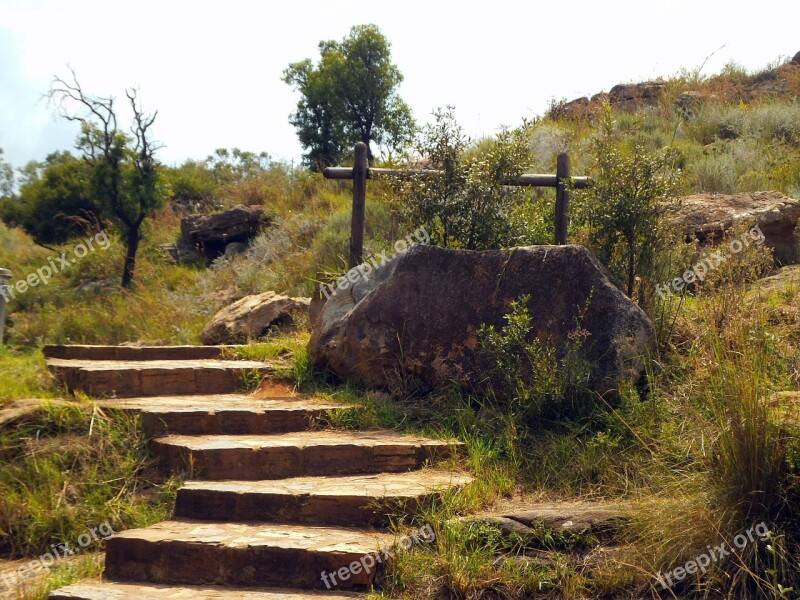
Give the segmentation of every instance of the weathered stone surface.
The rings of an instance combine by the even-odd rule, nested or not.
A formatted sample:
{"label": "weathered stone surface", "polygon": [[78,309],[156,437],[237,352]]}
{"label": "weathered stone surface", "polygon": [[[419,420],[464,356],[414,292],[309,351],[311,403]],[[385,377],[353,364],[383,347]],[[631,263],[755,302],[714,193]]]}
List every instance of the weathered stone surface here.
{"label": "weathered stone surface", "polygon": [[630,110],[644,106],[657,106],[666,91],[666,83],[662,82],[644,82],[632,84],[619,84],[613,87],[609,92],[610,102],[615,108],[619,108],[625,110]]}
{"label": "weathered stone surface", "polygon": [[619,531],[621,526],[629,521],[630,508],[624,504],[605,502],[561,502],[515,501],[503,506],[481,514],[463,517],[461,521],[485,523],[499,528],[504,535],[509,536],[513,534],[524,537],[541,535],[541,530],[545,529],[554,534],[565,533],[571,534],[588,532],[605,541],[611,541]]}
{"label": "weathered stone surface", "polygon": [[268,332],[271,327],[293,324],[293,314],[297,311],[308,311],[310,298],[290,298],[271,291],[245,297],[219,311],[204,328],[200,335],[201,343],[208,345],[214,345],[244,342],[260,338]]}
{"label": "weathered stone surface", "polygon": [[234,242],[241,242],[245,243],[252,239],[268,221],[263,208],[259,206],[237,206],[223,212],[209,215],[193,215],[183,218],[181,222],[181,231],[184,240],[198,247],[206,258],[213,259],[223,254],[227,245]]}
{"label": "weathered stone surface", "polygon": [[208,479],[232,479],[255,480],[307,476],[391,472],[400,472],[418,468],[433,458],[446,458],[461,448],[461,444],[453,440],[441,440],[401,435],[383,431],[366,432],[306,431],[274,435],[204,436],[171,435],[153,441],[153,453],[169,470],[179,470],[191,465],[197,477]]}
{"label": "weathered stone surface", "polygon": [[[256,600],[346,599],[364,597],[337,590],[367,590],[392,555],[371,556],[391,547],[398,539],[385,530],[375,531],[370,527],[387,525],[388,515],[434,498],[444,490],[468,484],[472,479],[464,474],[433,470],[413,471],[440,457],[444,459],[463,448],[459,442],[400,435],[394,432],[313,431],[328,410],[352,408],[332,401],[301,397],[286,382],[267,380],[251,395],[219,393],[218,389],[228,373],[267,365],[243,361],[193,359],[194,349],[174,349],[173,360],[162,360],[161,349],[136,349],[135,361],[92,360],[87,357],[119,356],[107,348],[55,348],[52,354],[69,357],[82,356],[84,360],[49,358],[50,367],[83,385],[120,385],[137,392],[135,398],[98,401],[99,406],[140,413],[150,435],[181,431],[153,441],[153,453],[175,472],[191,463],[196,473],[222,481],[193,481],[180,491],[176,519],[150,527],[116,534],[107,543],[105,581],[87,581],[51,593],[52,599],[241,598]],[[205,395],[177,395],[173,388],[185,385]],[[219,358],[229,355],[223,349],[206,348]],[[331,575],[332,588],[326,588],[322,572]],[[355,562],[371,565],[365,570],[351,568]]]}
{"label": "weathered stone surface", "polygon": [[[186,520],[170,520],[142,529],[128,530],[115,535],[107,541],[105,576],[113,580],[144,581],[151,583],[178,583],[255,586],[284,586],[311,589],[325,588],[320,574],[338,571],[366,555],[391,546],[395,536],[386,533],[352,528],[318,527],[269,523],[215,523]],[[362,589],[371,584],[376,574],[374,567],[370,572],[361,571],[339,582],[338,589]]]}
{"label": "weathered stone surface", "polygon": [[539,246],[487,252],[458,251],[417,245],[403,255],[394,257],[369,280],[360,279],[349,289],[337,289],[320,312],[310,343],[311,358],[316,367],[329,367],[341,376],[372,386],[386,386],[395,372],[415,376],[431,386],[451,384],[477,385],[494,372],[486,357],[478,353],[476,331],[484,323],[502,327],[511,302],[526,294],[532,296],[529,305],[534,335],[563,354],[568,335],[575,330],[579,312],[589,305],[581,326],[590,333],[583,350],[592,367],[588,384],[601,393],[617,388],[621,380],[636,379],[642,367],[641,358],[653,341],[653,327],[643,312],[609,281],[605,269],[585,247],[571,246]]}
{"label": "weathered stone surface", "polygon": [[257,372],[264,375],[269,373],[269,365],[255,361],[219,360],[193,360],[171,361],[152,360],[138,361],[107,361],[47,359],[47,367],[71,391],[80,391],[96,397],[127,397],[142,396],[206,394],[222,394],[235,392],[242,387],[242,372]]}
{"label": "weathered stone surface", "polygon": [[439,496],[442,490],[459,488],[471,482],[472,476],[447,471],[423,470],[404,473],[382,473],[370,475],[352,475],[336,477],[304,477],[276,480],[254,481],[188,481],[178,492],[175,515],[179,518],[225,521],[257,521],[349,526],[389,526],[389,515],[415,511],[418,506]]}
{"label": "weathered stone surface", "polygon": [[45,358],[73,360],[96,361],[135,361],[158,360],[164,361],[189,360],[209,360],[218,359],[230,354],[241,346],[114,346],[92,345],[46,345],[43,350]]}
{"label": "weathered stone surface", "polygon": [[800,257],[797,246],[799,241],[794,232],[800,213],[800,200],[794,199],[774,191],[731,194],[698,194],[682,198],[680,204],[668,219],[689,238],[695,238],[702,244],[712,244],[721,239],[725,231],[739,224],[751,225],[757,224],[765,236],[765,243],[774,249],[775,259],[785,264],[797,262]]}
{"label": "weathered stone surface", "polygon": [[666,91],[666,83],[657,81],[626,84],[619,84],[613,87],[609,92],[596,94],[591,97],[581,97],[568,102],[557,104],[550,110],[550,117],[557,119],[571,119],[592,117],[600,114],[604,103],[609,103],[614,109],[632,111],[640,108],[658,106]]}
{"label": "weathered stone surface", "polygon": [[93,584],[78,584],[59,589],[49,596],[50,600],[213,600],[349,600],[367,598],[365,594],[349,592],[321,592],[274,588],[270,589],[257,589],[236,587],[206,586],[180,586],[109,582]]}
{"label": "weathered stone surface", "polygon": [[154,437],[169,433],[188,435],[221,435],[282,433],[307,430],[312,423],[325,421],[328,411],[353,408],[348,406],[331,402],[287,396],[275,399],[263,398],[253,395],[231,394],[212,394],[199,396],[160,396],[102,401],[98,404],[104,408],[120,409],[140,414],[145,431],[149,436]]}

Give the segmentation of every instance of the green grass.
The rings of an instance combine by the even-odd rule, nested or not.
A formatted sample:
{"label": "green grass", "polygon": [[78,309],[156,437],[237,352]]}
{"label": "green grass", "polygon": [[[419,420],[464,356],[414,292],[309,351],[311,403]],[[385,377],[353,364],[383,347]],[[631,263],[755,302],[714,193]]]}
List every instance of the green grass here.
{"label": "green grass", "polygon": [[0,345],[0,407],[17,399],[28,398],[51,398],[57,395],[57,387],[53,379],[48,372],[45,365],[44,358],[40,351],[22,348],[12,348]]}
{"label": "green grass", "polygon": [[66,405],[45,405],[42,411],[13,430],[0,432],[0,455],[3,465],[0,475],[0,554],[13,558],[39,555],[54,543],[76,543],[80,535],[106,522],[116,531],[150,524],[169,517],[177,482],[164,479],[153,470],[139,419],[121,412],[103,411],[93,404],[86,402]]}

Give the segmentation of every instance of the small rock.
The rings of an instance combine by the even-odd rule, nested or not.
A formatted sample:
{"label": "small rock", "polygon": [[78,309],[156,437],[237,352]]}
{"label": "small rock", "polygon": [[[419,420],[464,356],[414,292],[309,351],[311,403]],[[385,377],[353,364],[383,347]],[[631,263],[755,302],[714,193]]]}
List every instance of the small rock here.
{"label": "small rock", "polygon": [[271,292],[248,296],[219,311],[206,326],[200,334],[200,341],[206,345],[217,345],[244,342],[262,337],[273,326],[291,325],[294,321],[293,312],[301,310],[307,311],[311,299],[303,298],[292,298]]}

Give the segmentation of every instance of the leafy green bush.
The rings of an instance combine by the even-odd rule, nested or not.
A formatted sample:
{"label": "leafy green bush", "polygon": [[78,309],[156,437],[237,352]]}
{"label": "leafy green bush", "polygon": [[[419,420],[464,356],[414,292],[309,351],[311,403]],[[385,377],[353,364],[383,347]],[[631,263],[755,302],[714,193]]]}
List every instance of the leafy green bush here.
{"label": "leafy green bush", "polygon": [[507,186],[503,183],[520,175],[531,160],[526,126],[514,130],[502,132],[494,139],[472,149],[462,129],[455,120],[452,107],[434,112],[434,123],[426,126],[418,137],[416,148],[419,155],[442,173],[434,176],[418,176],[396,181],[397,196],[395,208],[407,225],[414,228],[424,226],[429,233],[433,244],[448,247],[479,250],[515,245],[521,233],[514,225],[511,218],[515,208],[525,200],[526,192],[520,188]]}
{"label": "leafy green bush", "polygon": [[629,148],[620,140],[611,117],[610,109],[607,110],[599,131],[593,141],[595,164],[592,172],[593,184],[590,189],[576,193],[576,218],[588,226],[588,244],[616,278],[624,283],[627,295],[633,298],[639,281],[639,303],[646,303],[649,290],[653,289],[660,254],[667,244],[662,218],[669,209],[676,191],[679,172],[673,167],[675,156],[671,151],[649,152],[637,141]]}
{"label": "leafy green bush", "polygon": [[565,352],[560,357],[548,342],[532,337],[532,320],[528,307],[530,296],[524,296],[511,303],[511,311],[505,316],[506,324],[500,332],[492,325],[484,325],[477,332],[478,344],[481,351],[490,358],[496,372],[480,402],[488,413],[506,423],[517,432],[518,442],[526,442],[526,432],[542,418],[557,419],[566,415],[577,416],[585,409],[585,385],[588,380],[590,365],[583,357],[583,346],[588,334],[580,325],[588,305],[583,308],[567,341]]}

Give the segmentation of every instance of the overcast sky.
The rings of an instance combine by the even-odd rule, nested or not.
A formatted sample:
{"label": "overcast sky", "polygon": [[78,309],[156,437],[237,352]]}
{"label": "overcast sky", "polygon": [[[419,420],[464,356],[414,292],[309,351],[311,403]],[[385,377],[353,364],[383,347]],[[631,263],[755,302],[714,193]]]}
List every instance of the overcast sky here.
{"label": "overcast sky", "polygon": [[342,39],[354,24],[375,23],[391,42],[393,59],[405,76],[400,93],[422,123],[436,107],[453,104],[460,122],[471,136],[478,137],[544,112],[551,98],[571,99],[609,89],[615,84],[671,75],[683,68],[698,68],[712,52],[703,72],[715,73],[732,60],[752,70],[800,51],[800,10],[793,2],[769,0],[758,2],[683,0],[655,4],[643,1],[481,2],[478,9],[464,2],[370,2],[301,0],[297,2],[133,0],[0,0],[0,146],[15,167],[59,149],[71,149],[77,133],[76,125],[60,119],[42,98],[54,75],[67,76],[67,64],[75,69],[86,92],[122,98],[126,87],[139,86],[145,108],[159,111],[153,133],[164,145],[159,157],[169,165],[206,156],[219,146],[269,152],[276,159],[299,160],[301,150],[288,120],[298,97],[280,78],[288,63],[318,56],[317,43],[323,39]]}

